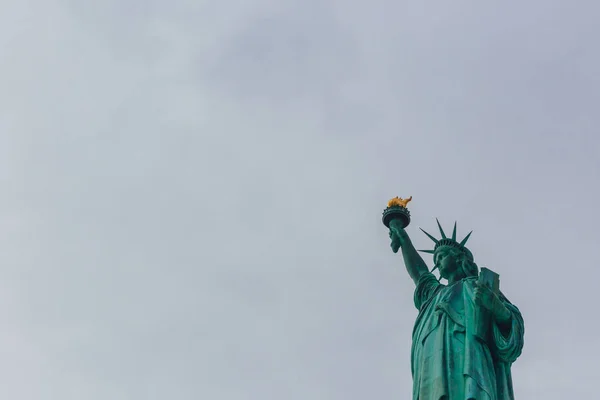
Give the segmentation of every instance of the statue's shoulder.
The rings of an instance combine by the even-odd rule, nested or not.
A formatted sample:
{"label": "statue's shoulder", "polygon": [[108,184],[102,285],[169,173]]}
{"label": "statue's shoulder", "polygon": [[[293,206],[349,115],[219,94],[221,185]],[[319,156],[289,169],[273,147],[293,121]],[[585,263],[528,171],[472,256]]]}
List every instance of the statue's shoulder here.
{"label": "statue's shoulder", "polygon": [[475,287],[478,277],[476,276],[468,276],[470,277],[463,278],[462,283],[463,281],[463,285],[471,287]]}
{"label": "statue's shoulder", "polygon": [[428,271],[423,273],[422,273],[417,281],[417,287],[422,286],[443,286],[439,281],[437,277],[432,273]]}

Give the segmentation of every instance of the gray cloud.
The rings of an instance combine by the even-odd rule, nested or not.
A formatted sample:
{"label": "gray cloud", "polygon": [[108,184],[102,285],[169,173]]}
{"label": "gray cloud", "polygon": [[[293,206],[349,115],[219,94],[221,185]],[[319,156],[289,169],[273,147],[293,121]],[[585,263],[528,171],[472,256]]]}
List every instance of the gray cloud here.
{"label": "gray cloud", "polygon": [[470,243],[478,263],[500,272],[503,290],[524,312],[527,344],[513,371],[516,394],[520,399],[589,397],[592,392],[597,323],[593,319],[597,270],[589,253],[599,239],[596,178],[599,171],[596,106],[598,99],[597,6],[593,3],[532,2],[518,7],[460,3],[430,5],[379,1],[370,3],[241,1],[213,4],[179,0],[170,3],[108,2],[87,5],[71,2],[7,5],[0,26],[4,50],[0,159],[3,277],[0,290],[2,316],[0,394],[14,399],[253,399],[257,398],[320,399],[408,398],[411,389],[410,344],[413,320],[412,285],[398,255],[392,254],[379,215],[388,197],[414,195],[412,235],[419,248],[431,245],[416,227],[434,231],[434,216],[448,226],[458,219],[459,235],[475,230]]}

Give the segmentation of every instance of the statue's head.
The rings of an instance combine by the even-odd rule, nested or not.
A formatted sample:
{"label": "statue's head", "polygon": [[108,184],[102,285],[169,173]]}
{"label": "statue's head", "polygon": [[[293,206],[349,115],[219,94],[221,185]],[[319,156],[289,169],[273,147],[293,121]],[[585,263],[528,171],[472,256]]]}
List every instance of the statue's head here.
{"label": "statue's head", "polygon": [[460,243],[456,241],[456,222],[454,225],[453,233],[451,238],[447,238],[438,220],[437,222],[442,238],[438,240],[423,230],[428,237],[435,242],[435,246],[433,250],[421,250],[421,251],[433,254],[435,267],[439,268],[442,277],[448,279],[451,277],[461,279],[465,277],[474,276],[478,276],[478,268],[474,261],[473,254],[464,246],[472,233],[469,233]]}
{"label": "statue's head", "polygon": [[474,261],[470,252],[467,248],[461,249],[451,246],[440,246],[434,252],[433,257],[434,263],[443,278],[448,279],[452,277],[455,279],[460,279],[471,276],[478,276],[478,268]]}

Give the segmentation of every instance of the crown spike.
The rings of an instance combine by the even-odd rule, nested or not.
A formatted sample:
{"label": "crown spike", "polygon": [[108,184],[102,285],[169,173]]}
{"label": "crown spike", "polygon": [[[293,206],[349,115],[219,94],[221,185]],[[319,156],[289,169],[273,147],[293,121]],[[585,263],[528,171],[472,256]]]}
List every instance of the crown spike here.
{"label": "crown spike", "polygon": [[436,244],[438,243],[438,240],[434,237],[425,231],[421,228],[418,228],[424,233]]}
{"label": "crown spike", "polygon": [[435,252],[434,250],[417,250],[420,252],[432,254],[436,253]]}
{"label": "crown spike", "polygon": [[456,241],[456,231],[457,225],[456,220],[455,222],[452,235],[452,240]]}
{"label": "crown spike", "polygon": [[472,231],[461,241],[460,245],[461,247],[464,246],[467,242],[469,238],[473,231]]}
{"label": "crown spike", "polygon": [[442,237],[442,239],[446,239],[447,238],[445,232],[444,232],[438,219],[436,217],[436,221]]}

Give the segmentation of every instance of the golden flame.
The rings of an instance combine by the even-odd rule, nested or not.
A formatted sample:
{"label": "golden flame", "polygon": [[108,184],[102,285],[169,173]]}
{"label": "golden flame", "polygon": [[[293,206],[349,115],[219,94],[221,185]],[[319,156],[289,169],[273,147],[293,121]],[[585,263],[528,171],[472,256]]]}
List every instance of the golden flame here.
{"label": "golden flame", "polygon": [[403,199],[399,197],[392,198],[388,203],[388,208],[391,207],[402,207],[406,208],[406,205],[412,200],[412,196],[408,197],[410,198],[404,199]]}

